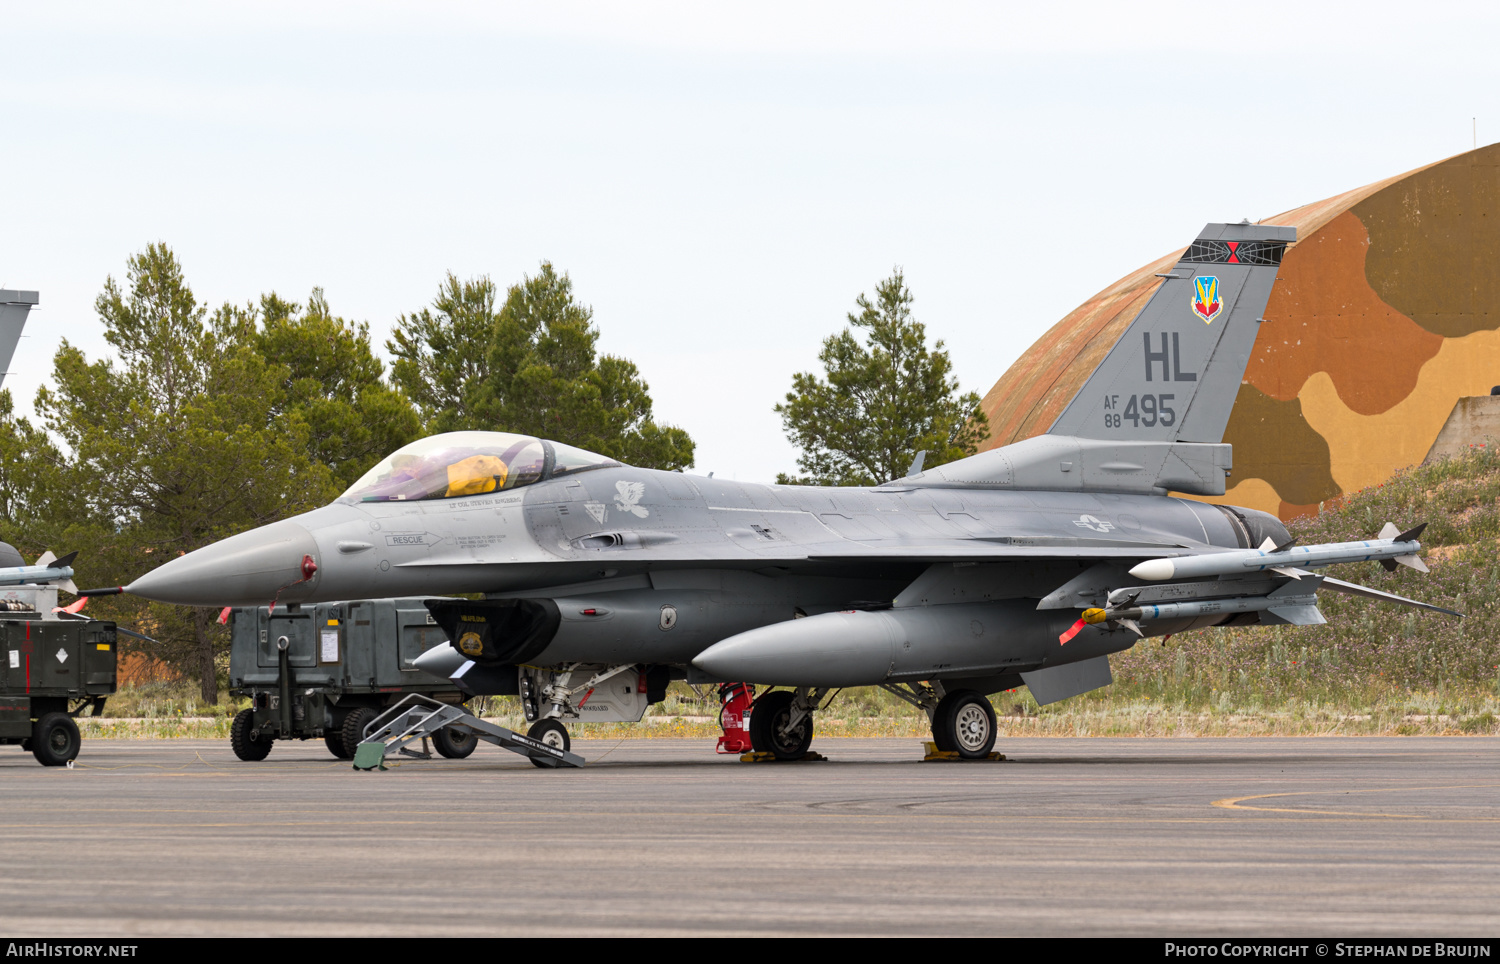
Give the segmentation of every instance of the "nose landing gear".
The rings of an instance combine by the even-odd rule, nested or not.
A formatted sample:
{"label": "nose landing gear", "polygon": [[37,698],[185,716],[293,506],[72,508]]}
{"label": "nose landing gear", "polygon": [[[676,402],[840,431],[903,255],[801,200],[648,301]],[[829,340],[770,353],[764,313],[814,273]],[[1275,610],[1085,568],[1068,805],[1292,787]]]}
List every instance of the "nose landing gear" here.
{"label": "nose landing gear", "polygon": [[768,754],[777,761],[786,761],[821,758],[808,752],[813,735],[813,713],[828,689],[800,687],[795,691],[778,690],[763,694],[752,704],[750,722],[750,737],[753,749],[758,754]]}

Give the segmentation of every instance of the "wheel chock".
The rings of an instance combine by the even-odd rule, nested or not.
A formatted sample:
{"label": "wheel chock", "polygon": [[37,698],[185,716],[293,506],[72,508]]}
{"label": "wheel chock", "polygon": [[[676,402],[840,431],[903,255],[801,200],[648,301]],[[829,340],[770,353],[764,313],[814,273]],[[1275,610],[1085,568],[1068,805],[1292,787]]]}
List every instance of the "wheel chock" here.
{"label": "wheel chock", "polygon": [[376,769],[384,770],[388,769],[384,764],[385,744],[377,741],[360,743],[356,748],[352,765],[355,770],[366,771]]}
{"label": "wheel chock", "polygon": [[933,741],[923,741],[926,753],[922,762],[996,762],[1006,760],[1005,755],[992,750],[986,757],[978,758],[965,758],[956,751],[944,751],[938,749]]}
{"label": "wheel chock", "polygon": [[808,751],[802,756],[793,760],[780,760],[773,753],[752,751],[739,756],[740,762],[753,763],[802,762],[812,762],[827,761],[828,758],[814,751]]}

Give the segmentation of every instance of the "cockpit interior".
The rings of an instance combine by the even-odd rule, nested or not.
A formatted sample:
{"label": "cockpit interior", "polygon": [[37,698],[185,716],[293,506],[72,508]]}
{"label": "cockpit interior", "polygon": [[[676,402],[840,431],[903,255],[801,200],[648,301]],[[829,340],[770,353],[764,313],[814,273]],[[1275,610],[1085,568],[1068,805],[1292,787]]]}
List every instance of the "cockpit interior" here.
{"label": "cockpit interior", "polygon": [[341,495],[340,499],[361,502],[439,500],[503,491],[589,470],[622,465],[618,461],[564,444],[528,436],[500,432],[468,431],[435,435],[410,443],[381,461]]}

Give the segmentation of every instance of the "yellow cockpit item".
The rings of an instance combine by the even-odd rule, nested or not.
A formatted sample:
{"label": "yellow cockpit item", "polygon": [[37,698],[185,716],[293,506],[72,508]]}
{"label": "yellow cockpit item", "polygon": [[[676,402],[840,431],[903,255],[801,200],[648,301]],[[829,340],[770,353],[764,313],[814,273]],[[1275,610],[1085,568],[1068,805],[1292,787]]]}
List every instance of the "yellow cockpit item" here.
{"label": "yellow cockpit item", "polygon": [[488,455],[475,455],[447,466],[448,483],[445,498],[492,492],[504,487],[508,472],[506,464],[499,457]]}

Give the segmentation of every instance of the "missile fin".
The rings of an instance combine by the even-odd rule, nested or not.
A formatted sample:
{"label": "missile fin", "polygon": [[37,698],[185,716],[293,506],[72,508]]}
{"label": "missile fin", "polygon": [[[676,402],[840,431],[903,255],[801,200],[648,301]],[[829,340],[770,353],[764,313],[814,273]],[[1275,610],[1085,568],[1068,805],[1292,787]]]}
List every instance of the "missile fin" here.
{"label": "missile fin", "polygon": [[1429,568],[1422,561],[1418,556],[1414,554],[1409,555],[1394,557],[1393,562],[1400,564],[1424,573],[1430,572]]}
{"label": "missile fin", "polygon": [[1377,535],[1377,539],[1394,539],[1401,531],[1392,523],[1388,521],[1382,528]]}
{"label": "missile fin", "polygon": [[1396,562],[1392,559],[1380,559],[1379,564],[1388,572],[1394,572],[1398,567]]}
{"label": "missile fin", "polygon": [[1140,637],[1144,638],[1145,634],[1136,621],[1132,619],[1122,619],[1113,620],[1118,624],[1130,630]]}
{"label": "missile fin", "polygon": [[1315,625],[1326,623],[1326,619],[1315,605],[1274,607],[1264,611],[1261,620],[1263,624]]}
{"label": "missile fin", "polygon": [[71,567],[73,563],[79,554],[79,550],[76,550],[56,560],[53,564],[55,568],[62,568]]}
{"label": "missile fin", "polygon": [[76,595],[78,594],[78,590],[72,579],[67,579],[60,582],[53,583],[57,588]]}
{"label": "missile fin", "polygon": [[1397,603],[1429,611],[1437,612],[1462,618],[1464,614],[1456,611],[1424,603],[1394,594],[1331,578],[1325,578],[1321,588],[1330,589],[1342,593]]}
{"label": "missile fin", "polygon": [[50,550],[46,550],[43,554],[39,556],[35,562],[35,566],[40,567],[51,567],[56,561],[56,555]]}
{"label": "missile fin", "polygon": [[1304,572],[1293,567],[1272,567],[1270,571],[1293,579],[1300,580]]}
{"label": "missile fin", "polygon": [[1270,598],[1305,597],[1312,597],[1326,577],[1314,573],[1302,572],[1301,575],[1307,577],[1308,581],[1304,583],[1299,575],[1296,582],[1284,582],[1265,595]]}
{"label": "missile fin", "polygon": [[1399,533],[1393,537],[1393,541],[1399,542],[1412,541],[1417,539],[1426,528],[1428,523],[1424,522],[1404,532]]}

